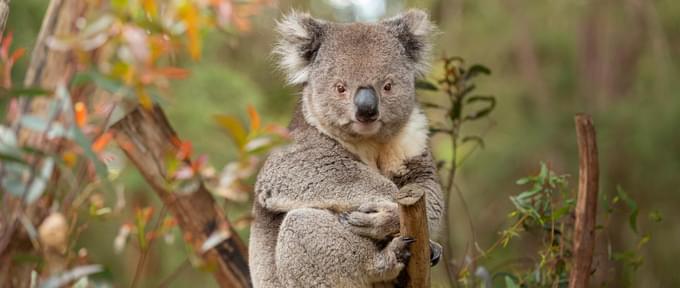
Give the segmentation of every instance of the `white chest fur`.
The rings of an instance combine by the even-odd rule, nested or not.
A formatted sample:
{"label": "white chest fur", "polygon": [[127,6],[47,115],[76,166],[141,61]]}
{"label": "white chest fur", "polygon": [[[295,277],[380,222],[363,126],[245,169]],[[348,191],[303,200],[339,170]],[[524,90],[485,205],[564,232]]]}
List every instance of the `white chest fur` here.
{"label": "white chest fur", "polygon": [[428,136],[428,126],[427,119],[420,110],[416,108],[411,114],[409,120],[403,130],[393,139],[385,143],[380,143],[371,141],[355,143],[349,143],[340,141],[348,150],[358,156],[367,165],[377,170],[383,175],[388,176],[400,173],[404,166],[404,162],[409,159],[423,153],[426,148]]}

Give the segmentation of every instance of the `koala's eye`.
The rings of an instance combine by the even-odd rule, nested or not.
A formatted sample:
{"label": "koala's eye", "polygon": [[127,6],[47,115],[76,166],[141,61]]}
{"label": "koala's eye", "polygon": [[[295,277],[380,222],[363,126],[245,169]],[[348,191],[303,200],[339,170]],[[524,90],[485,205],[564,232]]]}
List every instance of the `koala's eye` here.
{"label": "koala's eye", "polygon": [[335,86],[337,92],[342,94],[342,93],[346,92],[346,89],[344,85],[340,84],[338,84],[337,86],[336,84],[336,88]]}
{"label": "koala's eye", "polygon": [[392,87],[392,84],[389,82],[385,84],[383,88],[385,92],[386,91],[391,91]]}

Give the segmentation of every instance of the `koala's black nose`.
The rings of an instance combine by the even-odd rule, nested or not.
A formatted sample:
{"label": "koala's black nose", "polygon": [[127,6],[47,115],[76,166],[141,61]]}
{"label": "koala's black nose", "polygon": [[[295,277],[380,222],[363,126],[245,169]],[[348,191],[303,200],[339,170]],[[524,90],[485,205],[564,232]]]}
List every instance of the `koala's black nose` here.
{"label": "koala's black nose", "polygon": [[358,121],[363,122],[371,122],[377,120],[379,114],[378,107],[379,101],[374,89],[372,88],[367,88],[359,88],[354,98],[354,103],[356,107],[356,117]]}

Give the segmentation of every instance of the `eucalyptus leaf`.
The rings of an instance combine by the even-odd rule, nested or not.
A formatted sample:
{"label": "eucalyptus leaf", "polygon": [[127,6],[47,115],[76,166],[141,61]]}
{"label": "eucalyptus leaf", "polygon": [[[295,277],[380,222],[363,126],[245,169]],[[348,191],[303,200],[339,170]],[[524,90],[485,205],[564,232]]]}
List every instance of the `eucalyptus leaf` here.
{"label": "eucalyptus leaf", "polygon": [[477,95],[469,98],[466,101],[467,104],[470,104],[478,102],[482,102],[487,104],[487,106],[465,117],[465,120],[475,120],[480,119],[486,116],[491,112],[492,112],[496,105],[496,99],[492,96],[481,96]]}
{"label": "eucalyptus leaf", "polygon": [[466,80],[473,78],[479,75],[491,75],[491,71],[488,67],[478,64],[477,64],[470,66],[465,76]]}
{"label": "eucalyptus leaf", "polygon": [[91,147],[92,144],[90,140],[86,138],[86,137],[78,127],[74,125],[71,130],[74,140],[83,150],[86,157],[94,164],[95,170],[102,181],[107,181],[108,172],[105,165],[101,162],[94,152]]}
{"label": "eucalyptus leaf", "polygon": [[462,143],[470,142],[474,142],[478,144],[481,148],[484,148],[485,146],[484,139],[479,136],[466,136],[462,138]]}
{"label": "eucalyptus leaf", "polygon": [[632,230],[637,234],[638,233],[637,224],[637,218],[639,213],[639,209],[636,202],[619,186],[617,186],[617,194],[631,210],[631,213],[629,217],[629,225]]}
{"label": "eucalyptus leaf", "polygon": [[507,276],[504,278],[505,282],[505,287],[508,288],[520,288],[520,287],[511,277]]}
{"label": "eucalyptus leaf", "polygon": [[101,265],[86,265],[84,266],[79,266],[65,272],[60,273],[52,275],[43,282],[40,287],[43,288],[55,288],[62,287],[67,284],[74,281],[78,280],[89,275],[101,272],[103,269]]}
{"label": "eucalyptus leaf", "polygon": [[415,84],[415,88],[418,89],[423,90],[434,91],[438,91],[439,89],[436,85],[426,80],[417,80]]}
{"label": "eucalyptus leaf", "polygon": [[8,90],[2,89],[0,93],[3,94],[7,94],[2,96],[17,97],[31,97],[42,96],[50,94],[51,93],[47,90],[43,89],[39,87],[18,87]]}

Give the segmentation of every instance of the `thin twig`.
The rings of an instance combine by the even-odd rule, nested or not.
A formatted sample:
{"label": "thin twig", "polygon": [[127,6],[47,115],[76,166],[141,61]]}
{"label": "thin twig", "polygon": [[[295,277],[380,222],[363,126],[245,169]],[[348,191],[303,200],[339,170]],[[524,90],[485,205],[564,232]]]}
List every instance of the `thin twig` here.
{"label": "thin twig", "polygon": [[190,267],[190,262],[188,258],[186,258],[178,267],[174,269],[172,273],[169,275],[162,281],[161,282],[158,287],[160,288],[164,288],[169,286],[183,271]]}
{"label": "thin twig", "polygon": [[[145,266],[146,259],[147,259],[153,244],[156,237],[151,237],[148,244],[143,250],[138,260],[132,282],[130,287],[132,288],[136,287],[138,281],[142,273]],[[166,214],[167,210],[165,205],[162,205],[162,208],[154,224],[152,229],[150,230],[153,234],[157,230]],[[139,234],[143,231],[138,231]],[[143,235],[144,238],[147,235]]]}

